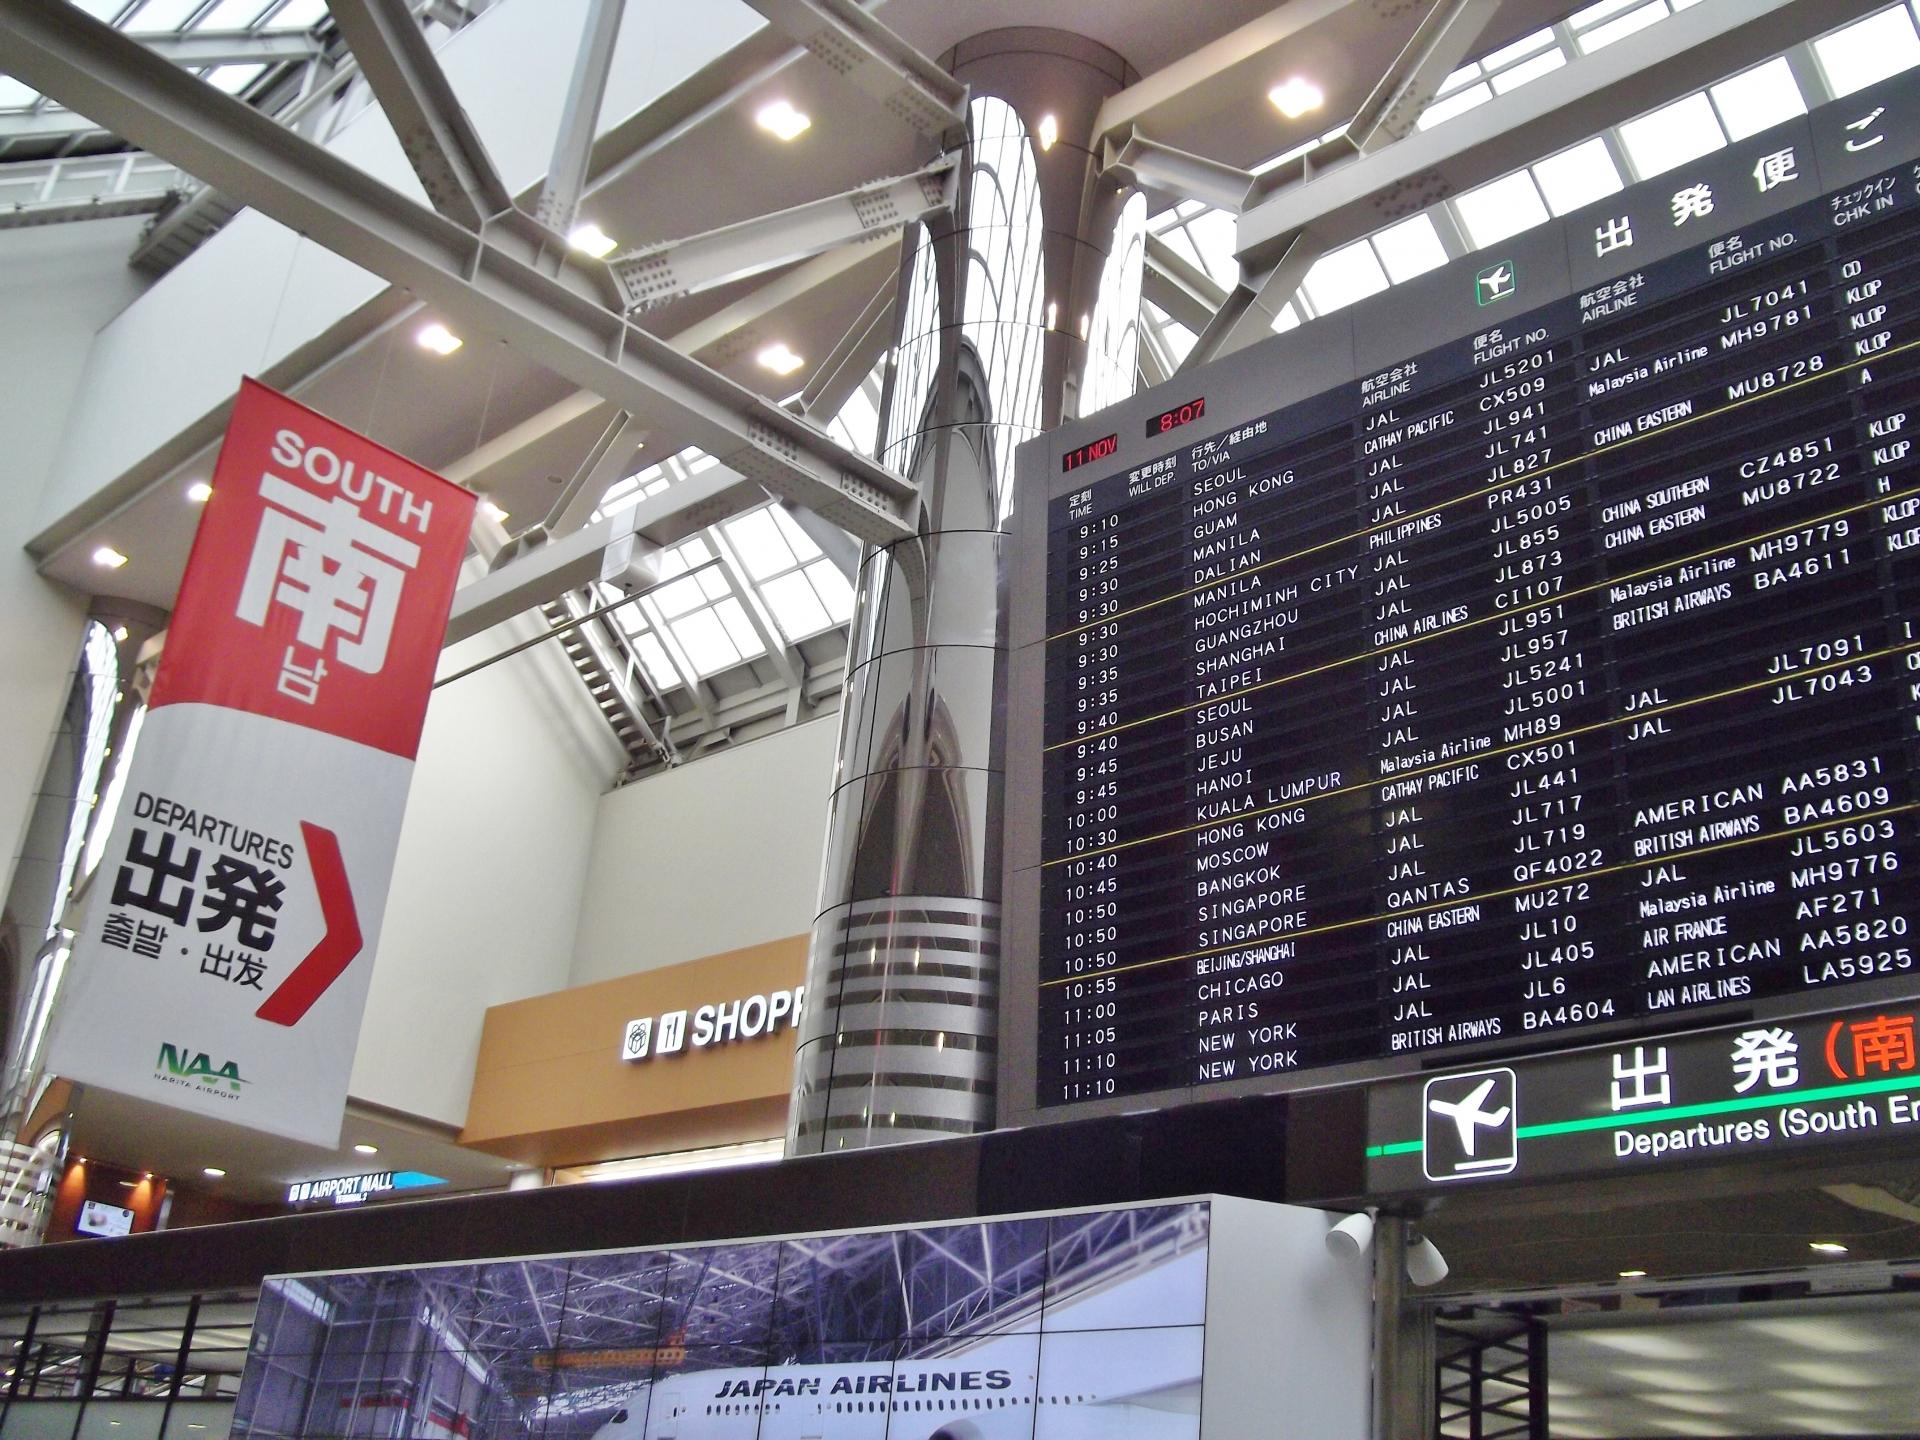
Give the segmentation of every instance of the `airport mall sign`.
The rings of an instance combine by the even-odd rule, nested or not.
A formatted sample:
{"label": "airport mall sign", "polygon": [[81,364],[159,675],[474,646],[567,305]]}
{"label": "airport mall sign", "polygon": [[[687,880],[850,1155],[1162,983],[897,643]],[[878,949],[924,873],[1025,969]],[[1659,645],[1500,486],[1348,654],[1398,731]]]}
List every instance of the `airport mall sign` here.
{"label": "airport mall sign", "polygon": [[797,1029],[804,997],[804,985],[717,1004],[705,1004],[692,1011],[683,1009],[629,1021],[624,1030],[620,1053],[623,1060],[634,1061],[771,1035],[782,1028]]}
{"label": "airport mall sign", "polygon": [[1494,1179],[1545,1180],[1681,1165],[1708,1165],[1848,1142],[1920,1139],[1920,1057],[1915,1044],[1920,1005],[1905,1003],[1591,1048],[1545,1058],[1376,1085],[1369,1095],[1366,1162],[1367,1191],[1376,1194],[1416,1191]]}
{"label": "airport mall sign", "polygon": [[371,1197],[398,1190],[436,1186],[447,1183],[445,1179],[414,1171],[384,1171],[296,1182],[288,1187],[287,1201],[289,1205],[306,1204],[329,1200],[336,1206],[362,1203]]}

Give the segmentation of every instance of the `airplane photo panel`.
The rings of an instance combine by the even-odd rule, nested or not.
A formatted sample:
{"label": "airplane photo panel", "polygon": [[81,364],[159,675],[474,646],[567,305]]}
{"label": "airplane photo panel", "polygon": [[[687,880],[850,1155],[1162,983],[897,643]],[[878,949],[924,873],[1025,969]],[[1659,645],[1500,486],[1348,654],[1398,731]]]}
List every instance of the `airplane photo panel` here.
{"label": "airplane photo panel", "polygon": [[691,1287],[685,1258],[670,1250],[648,1250],[574,1256],[567,1264],[564,1304],[551,1332],[554,1347],[651,1346],[663,1340],[681,1339],[672,1297],[685,1295]]}
{"label": "airplane photo panel", "polygon": [[953,1337],[1038,1331],[1048,1270],[1049,1218],[1042,1216],[965,1223],[897,1232],[907,1277],[902,1293],[908,1310],[905,1336],[924,1350],[927,1342]]}
{"label": "airplane photo panel", "polygon": [[1205,1202],[1052,1216],[1043,1331],[1203,1324],[1206,1317],[1210,1210]]}
{"label": "airplane photo panel", "polygon": [[1200,1433],[1204,1327],[1196,1326],[1053,1332],[1041,1336],[1033,1440],[1196,1440]]}

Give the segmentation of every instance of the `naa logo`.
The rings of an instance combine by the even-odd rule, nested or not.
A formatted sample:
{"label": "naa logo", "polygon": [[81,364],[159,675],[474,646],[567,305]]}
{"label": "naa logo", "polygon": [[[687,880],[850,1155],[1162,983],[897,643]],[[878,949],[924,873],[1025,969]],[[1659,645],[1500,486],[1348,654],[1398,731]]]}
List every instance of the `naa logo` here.
{"label": "naa logo", "polygon": [[156,1078],[192,1087],[218,1090],[223,1080],[236,1093],[246,1083],[235,1061],[230,1060],[216,1067],[207,1053],[188,1049],[163,1042],[160,1047],[155,1072]]}

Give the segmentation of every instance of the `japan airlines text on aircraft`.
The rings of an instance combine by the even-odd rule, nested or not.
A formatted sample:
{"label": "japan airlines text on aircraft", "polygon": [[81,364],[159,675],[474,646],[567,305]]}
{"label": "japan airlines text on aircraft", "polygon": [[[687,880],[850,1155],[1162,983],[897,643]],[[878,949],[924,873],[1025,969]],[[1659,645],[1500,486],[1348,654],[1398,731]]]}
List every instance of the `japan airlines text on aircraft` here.
{"label": "japan airlines text on aircraft", "polygon": [[869,1364],[832,1364],[697,1371],[640,1384],[630,1402],[596,1432],[593,1440],[1097,1440],[1196,1440],[1199,1430],[1199,1377],[1195,1374],[1146,1391],[1139,1374],[1118,1385],[1081,1373],[1040,1387],[1026,1346],[1024,1367],[993,1364],[989,1350],[1013,1348],[990,1344],[962,1357]]}

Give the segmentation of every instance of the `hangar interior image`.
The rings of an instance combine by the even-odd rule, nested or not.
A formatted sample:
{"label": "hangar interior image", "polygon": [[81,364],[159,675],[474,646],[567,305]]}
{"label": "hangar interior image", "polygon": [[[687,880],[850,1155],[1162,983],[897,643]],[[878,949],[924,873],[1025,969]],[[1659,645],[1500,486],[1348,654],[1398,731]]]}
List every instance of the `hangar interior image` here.
{"label": "hangar interior image", "polygon": [[1912,950],[1920,851],[1920,0],[1108,0],[1074,9],[996,0],[0,0],[1,827],[10,849],[0,930],[0,1436],[52,1440],[380,1437],[1586,1437],[1920,1435],[1920,989]]}

